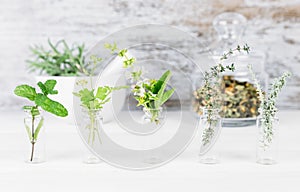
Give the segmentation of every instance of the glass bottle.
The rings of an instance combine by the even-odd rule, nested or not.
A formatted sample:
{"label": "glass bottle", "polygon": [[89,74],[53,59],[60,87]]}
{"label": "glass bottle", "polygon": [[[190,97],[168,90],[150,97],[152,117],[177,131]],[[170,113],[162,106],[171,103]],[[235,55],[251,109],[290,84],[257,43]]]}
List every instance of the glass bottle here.
{"label": "glass bottle", "polygon": [[260,116],[257,120],[258,138],[257,149],[256,162],[260,164],[269,165],[277,163],[278,157],[278,133],[279,119],[277,118],[272,118],[269,120],[263,120]]}
{"label": "glass bottle", "polygon": [[[86,130],[85,135],[87,139],[87,143],[92,151],[94,149],[98,146],[102,144],[100,133],[101,128],[102,130],[103,124],[103,118],[101,114],[101,110],[99,109],[88,109],[84,108],[82,109],[83,115],[83,125],[85,129]],[[84,157],[83,162],[89,164],[96,164],[101,162],[101,160],[89,150],[86,150]]]}
{"label": "glass bottle", "polygon": [[215,145],[219,137],[222,127],[222,120],[219,114],[220,109],[210,109],[202,108],[203,112],[200,118],[200,123],[202,131],[201,137],[200,156],[200,162],[206,164],[214,164],[219,163],[219,155]]}
{"label": "glass bottle", "polygon": [[24,120],[24,124],[27,135],[28,141],[26,146],[26,150],[24,155],[25,161],[25,162],[30,163],[41,163],[46,161],[45,140],[44,119],[41,113],[41,110],[37,109],[25,109],[24,111],[25,115]]}
{"label": "glass bottle", "polygon": [[145,114],[143,118],[144,118],[144,121],[148,123],[149,122],[150,122],[154,123],[159,124],[164,120],[165,114],[165,110],[163,110],[163,107],[160,107],[156,109],[152,109],[144,107],[143,109],[144,113]]}

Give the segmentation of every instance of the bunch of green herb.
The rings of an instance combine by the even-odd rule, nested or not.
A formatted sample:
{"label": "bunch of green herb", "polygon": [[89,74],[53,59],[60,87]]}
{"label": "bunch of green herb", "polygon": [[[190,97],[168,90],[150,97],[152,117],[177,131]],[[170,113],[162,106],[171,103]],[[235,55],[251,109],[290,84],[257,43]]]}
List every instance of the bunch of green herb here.
{"label": "bunch of green herb", "polygon": [[197,94],[202,95],[204,95],[204,108],[208,110],[207,117],[207,121],[209,125],[206,128],[203,132],[202,139],[203,145],[205,145],[209,143],[211,139],[214,134],[214,125],[216,124],[214,116],[212,113],[215,110],[220,108],[222,104],[223,100],[223,96],[221,92],[220,86],[220,82],[221,74],[227,71],[232,71],[232,73],[235,69],[234,63],[227,65],[223,66],[222,61],[228,59],[228,57],[232,55],[236,52],[239,52],[244,51],[249,54],[250,49],[248,45],[246,44],[242,47],[238,45],[235,49],[230,49],[228,52],[224,53],[220,59],[220,63],[210,68],[209,71],[205,71],[204,76],[204,85],[200,89],[196,90]]}
{"label": "bunch of green herb", "polygon": [[36,116],[40,115],[39,107],[40,108],[44,110],[57,116],[65,117],[69,114],[68,113],[67,109],[61,104],[60,103],[49,98],[48,95],[51,95],[58,94],[58,90],[54,90],[56,84],[56,80],[48,80],[44,83],[40,82],[37,84],[41,91],[41,93],[37,93],[35,88],[31,86],[27,85],[20,85],[16,87],[14,91],[15,95],[26,98],[35,103],[33,104],[35,105],[28,106],[24,106],[23,109],[29,111],[32,117],[32,124],[31,130],[28,126],[26,128],[30,141],[32,145],[32,149],[30,161],[34,160],[33,159],[34,150],[34,146],[37,141],[38,135],[43,124],[43,118],[39,123],[36,128],[34,124],[34,123]]}
{"label": "bunch of green herb", "polygon": [[80,45],[76,45],[70,46],[67,44],[65,40],[61,40],[54,44],[48,39],[49,49],[46,50],[43,46],[35,46],[30,48],[32,53],[35,58],[27,61],[29,65],[30,71],[40,71],[41,74],[46,74],[50,76],[74,76],[85,75],[89,73],[89,66],[85,63],[84,52],[84,44]]}
{"label": "bunch of green herb", "polygon": [[151,122],[159,123],[159,108],[172,96],[174,92],[174,88],[167,90],[166,91],[167,85],[167,84],[171,77],[171,72],[168,70],[157,80],[154,79],[150,80],[147,79],[139,81],[133,86],[133,90],[134,97],[138,102],[137,106],[142,106],[151,113]]}
{"label": "bunch of green herb", "polygon": [[110,96],[113,91],[119,90],[125,88],[127,88],[127,86],[114,87],[106,86],[99,87],[96,89],[93,88],[89,89],[85,87],[88,83],[88,81],[86,80],[80,80],[76,82],[76,85],[81,86],[81,90],[78,92],[74,92],[73,94],[78,97],[79,97],[81,102],[81,106],[86,109],[87,112],[89,117],[89,124],[85,127],[90,130],[89,131],[88,143],[94,144],[96,133],[101,144],[100,134],[99,136],[99,133],[98,126],[96,119],[97,112],[102,109],[105,103],[109,102],[111,98]]}
{"label": "bunch of green herb", "polygon": [[118,90],[125,88],[127,88],[127,86],[114,87],[106,86],[98,87],[95,92],[95,89],[89,89],[84,86],[85,84],[86,86],[87,82],[86,80],[79,80],[81,81],[77,81],[76,84],[82,86],[82,89],[78,92],[74,92],[73,94],[81,99],[81,106],[89,110],[97,110],[102,109],[104,104],[110,101],[111,97],[109,97],[112,92]]}
{"label": "bunch of green herb", "polygon": [[286,84],[286,80],[291,76],[291,72],[286,72],[280,77],[275,79],[271,85],[271,87],[268,94],[264,94],[264,93],[256,76],[253,70],[251,65],[248,65],[249,70],[252,75],[252,78],[257,88],[258,95],[261,102],[259,110],[263,128],[263,138],[261,142],[264,149],[266,149],[272,142],[273,137],[274,133],[273,126],[273,121],[276,115],[277,110],[276,105],[276,101],[278,96],[282,89]]}

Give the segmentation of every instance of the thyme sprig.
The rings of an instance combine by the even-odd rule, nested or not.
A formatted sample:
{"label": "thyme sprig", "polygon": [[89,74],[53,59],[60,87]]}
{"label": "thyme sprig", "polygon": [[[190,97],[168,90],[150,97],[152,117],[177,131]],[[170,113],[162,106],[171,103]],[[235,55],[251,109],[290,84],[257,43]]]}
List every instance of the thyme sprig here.
{"label": "thyme sprig", "polygon": [[204,76],[204,86],[201,88],[197,90],[198,94],[205,95],[204,100],[204,107],[208,110],[207,113],[207,121],[209,125],[205,127],[205,128],[202,135],[202,141],[204,146],[208,144],[213,136],[214,134],[214,130],[216,125],[214,122],[213,115],[213,111],[221,107],[221,106],[223,99],[222,94],[220,88],[220,77],[222,73],[229,71],[233,72],[235,71],[235,67],[234,63],[229,64],[227,65],[223,65],[223,61],[227,59],[235,53],[238,52],[238,53],[243,51],[249,54],[250,48],[246,43],[244,46],[237,45],[237,47],[226,52],[221,56],[219,60],[220,62],[216,65],[212,67],[207,71],[205,71]]}
{"label": "thyme sprig", "polygon": [[253,71],[252,67],[249,63],[248,68],[249,70],[252,75],[252,78],[257,88],[258,95],[261,102],[259,109],[259,111],[261,118],[263,129],[262,134],[263,132],[261,143],[263,148],[266,149],[272,142],[274,133],[273,124],[273,119],[275,119],[276,114],[278,110],[276,106],[276,101],[278,97],[278,96],[282,89],[286,84],[287,78],[291,77],[291,73],[289,72],[285,72],[278,78],[274,79],[268,94],[263,94],[263,91],[257,78],[254,72]]}

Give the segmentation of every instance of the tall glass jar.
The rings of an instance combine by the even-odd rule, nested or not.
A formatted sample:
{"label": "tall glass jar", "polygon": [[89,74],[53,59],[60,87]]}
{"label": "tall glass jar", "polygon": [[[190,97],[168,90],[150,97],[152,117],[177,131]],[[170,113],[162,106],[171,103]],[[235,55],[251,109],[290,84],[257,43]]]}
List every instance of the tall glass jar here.
{"label": "tall glass jar", "polygon": [[266,120],[260,117],[257,120],[258,137],[257,152],[256,159],[257,163],[262,164],[269,165],[274,164],[277,162],[278,158],[278,133],[279,119],[277,118],[273,118]]}
{"label": "tall glass jar", "polygon": [[[248,65],[251,64],[254,72],[261,83],[263,89],[267,89],[267,82],[268,78],[265,72],[264,66],[265,60],[265,55],[255,47],[255,48],[250,47],[250,51],[248,55],[245,51],[233,51],[233,54],[221,62],[225,65],[229,65],[233,63],[235,64],[235,72],[230,72],[222,73],[221,82],[221,91],[223,98],[223,105],[221,106],[220,115],[224,119],[223,124],[224,127],[240,127],[250,125],[255,125],[256,118],[258,115],[258,109],[261,104],[257,95],[257,90],[252,80],[252,76],[248,69]],[[213,49],[213,57],[216,63],[220,63],[220,57],[231,49],[235,49],[238,45],[243,46],[242,37],[247,24],[246,18],[242,14],[231,12],[226,12],[217,16],[214,20],[213,25],[219,36],[219,41]]]}
{"label": "tall glass jar", "polygon": [[45,140],[44,119],[42,115],[41,114],[41,110],[34,108],[36,109],[25,109],[24,111],[25,115],[24,120],[24,124],[28,140],[24,156],[25,162],[30,163],[41,163],[46,161]]}
{"label": "tall glass jar", "polygon": [[[83,125],[86,131],[85,136],[86,134],[87,139],[87,143],[91,149],[93,149],[98,146],[102,144],[100,133],[101,128],[102,130],[103,124],[103,118],[101,114],[101,110],[99,109],[88,109],[84,108],[82,109],[83,115]],[[89,150],[86,150],[84,156],[83,162],[89,164],[96,164],[101,162],[101,160]]]}
{"label": "tall glass jar", "polygon": [[222,127],[222,120],[219,114],[220,109],[210,109],[202,108],[203,112],[200,118],[200,123],[202,131],[201,137],[200,156],[200,162],[206,164],[215,164],[219,162],[219,155],[217,150],[216,149],[216,143],[219,137]]}

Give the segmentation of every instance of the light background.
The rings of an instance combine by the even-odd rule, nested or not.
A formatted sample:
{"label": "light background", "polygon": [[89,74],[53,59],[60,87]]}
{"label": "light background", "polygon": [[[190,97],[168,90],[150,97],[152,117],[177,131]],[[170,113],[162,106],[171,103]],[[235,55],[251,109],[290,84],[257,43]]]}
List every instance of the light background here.
{"label": "light background", "polygon": [[279,75],[286,69],[292,71],[294,76],[281,96],[279,104],[281,108],[300,108],[300,79],[299,75],[300,69],[300,4],[299,0],[211,0],[129,0],[56,0],[43,1],[35,0],[0,0],[0,102],[0,110],[17,109],[22,105],[23,100],[13,96],[12,89],[18,84],[32,81],[32,75],[27,73],[25,60],[30,57],[29,46],[36,44],[45,45],[49,37],[54,41],[65,39],[69,42],[85,42],[87,49],[91,47],[100,39],[120,29],[138,24],[153,23],[166,24],[176,26],[191,33],[209,44],[215,42],[217,38],[216,33],[211,24],[213,19],[216,15],[225,11],[235,11],[243,14],[250,20],[243,39],[244,42],[248,42],[253,49],[266,53],[266,70],[271,78]]}

